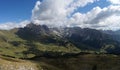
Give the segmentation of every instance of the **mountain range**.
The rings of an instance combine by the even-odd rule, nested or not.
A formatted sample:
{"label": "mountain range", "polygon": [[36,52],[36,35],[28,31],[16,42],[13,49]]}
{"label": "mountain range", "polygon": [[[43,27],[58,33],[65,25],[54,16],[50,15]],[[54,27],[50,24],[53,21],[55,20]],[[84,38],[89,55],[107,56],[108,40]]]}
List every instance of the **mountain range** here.
{"label": "mountain range", "polygon": [[31,23],[26,26],[27,27],[21,28],[17,28],[10,30],[1,30],[0,33],[0,51],[1,55],[18,58],[31,58],[37,56],[58,56],[70,54],[75,54],[83,52],[90,53],[105,53],[116,54],[120,54],[120,30],[116,31],[104,30],[99,30],[87,28],[73,27],[67,27],[61,28],[63,27],[58,28],[54,27],[55,28],[49,28],[48,26],[44,25],[37,25],[33,23]]}

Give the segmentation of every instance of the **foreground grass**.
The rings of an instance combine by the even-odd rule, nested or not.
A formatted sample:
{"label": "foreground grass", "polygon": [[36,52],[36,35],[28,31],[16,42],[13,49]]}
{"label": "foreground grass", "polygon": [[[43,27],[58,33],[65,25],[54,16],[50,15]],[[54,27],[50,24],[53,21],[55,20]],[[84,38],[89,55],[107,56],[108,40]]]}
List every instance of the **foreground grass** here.
{"label": "foreground grass", "polygon": [[82,54],[84,55],[79,54],[81,55],[67,57],[63,56],[65,57],[40,57],[34,58],[30,60],[24,60],[18,59],[7,57],[0,56],[0,70],[120,70],[120,56],[113,55],[107,54]]}
{"label": "foreground grass", "polygon": [[90,54],[84,54],[86,55],[81,55],[74,57],[54,58],[47,58],[43,57],[34,59],[35,62],[36,60],[36,64],[37,63],[45,70],[120,70],[120,56],[111,55],[107,55],[103,54],[102,55]]}
{"label": "foreground grass", "polygon": [[23,60],[11,58],[0,56],[0,70],[43,70],[39,67],[38,69],[37,64],[34,63],[26,60]]}

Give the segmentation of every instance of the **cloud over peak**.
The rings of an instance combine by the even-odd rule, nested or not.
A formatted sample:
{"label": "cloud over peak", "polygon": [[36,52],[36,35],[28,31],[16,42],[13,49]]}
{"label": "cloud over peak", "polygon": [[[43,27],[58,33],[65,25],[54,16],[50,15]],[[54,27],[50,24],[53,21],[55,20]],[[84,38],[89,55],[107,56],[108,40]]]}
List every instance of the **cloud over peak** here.
{"label": "cloud over peak", "polygon": [[[57,26],[57,27],[62,26],[79,26],[84,28],[85,27],[99,29],[111,29],[113,30],[120,29],[120,28],[118,28],[119,25],[118,24],[120,21],[118,19],[120,19],[120,14],[119,16],[120,10],[120,6],[118,5],[113,5],[115,4],[119,4],[119,0],[106,0],[108,1],[112,3],[112,4],[106,7],[102,8],[101,8],[98,6],[95,7],[91,10],[86,13],[76,12],[74,11],[79,10],[80,7],[83,7],[91,3],[97,2],[101,0],[66,0],[68,1],[64,0],[43,0],[42,2],[38,1],[37,1],[35,6],[33,10],[32,11],[32,21],[35,23],[39,24],[43,24],[48,25],[52,27]],[[116,19],[114,19],[115,17]]]}
{"label": "cloud over peak", "polygon": [[[11,23],[11,22],[3,24],[0,24],[0,29],[11,29],[17,27],[23,27],[31,21],[37,24],[41,24],[42,25],[44,24],[49,26],[50,27],[62,27],[60,26],[66,27],[70,27],[79,26],[83,28],[92,28],[97,29],[112,30],[116,30],[120,29],[120,13],[120,0],[43,0],[41,1],[37,1],[33,9],[32,8],[32,13],[31,20],[29,21],[25,21],[18,23],[20,24],[15,23]],[[90,5],[90,4],[96,5],[91,8],[92,9],[84,13],[81,13],[79,8],[83,8]],[[100,5],[97,5],[94,3],[103,5],[102,2],[106,2],[111,4],[107,6],[105,6],[101,8]],[[89,8],[91,7],[87,7]]]}
{"label": "cloud over peak", "polygon": [[32,20],[36,23],[44,24],[53,26],[53,25],[57,26],[55,25],[60,26],[66,24],[66,22],[67,22],[69,18],[67,17],[71,16],[71,15],[74,11],[80,7],[83,7],[90,3],[92,3],[97,0],[43,0],[42,2],[38,1],[37,1],[35,6],[33,10],[32,11]]}
{"label": "cloud over peak", "polygon": [[26,25],[30,23],[30,21],[26,20],[23,21],[18,23],[14,22],[1,23],[0,25],[0,29],[3,30],[9,30],[15,28],[20,28],[21,26],[21,28],[26,26]]}

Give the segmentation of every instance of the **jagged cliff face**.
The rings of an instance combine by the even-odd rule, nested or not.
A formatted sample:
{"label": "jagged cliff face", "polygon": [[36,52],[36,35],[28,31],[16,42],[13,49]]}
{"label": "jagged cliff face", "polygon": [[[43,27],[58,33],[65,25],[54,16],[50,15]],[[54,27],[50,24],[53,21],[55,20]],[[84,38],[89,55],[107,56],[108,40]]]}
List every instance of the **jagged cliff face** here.
{"label": "jagged cliff face", "polygon": [[[116,51],[116,49],[120,48],[120,45],[118,41],[113,38],[114,37],[109,34],[103,31],[92,29],[87,28],[73,27],[57,28],[49,28],[45,25],[36,25],[32,23],[26,26],[27,27],[20,29],[17,33],[19,37],[20,35],[20,37],[25,39],[27,38],[29,40],[34,40],[46,43],[58,44],[65,45],[66,43],[70,43],[76,47],[82,50],[104,50],[110,53],[120,53],[117,49]],[[111,50],[111,46],[115,48],[114,49],[112,48]],[[112,51],[113,49],[114,51],[114,52]]]}

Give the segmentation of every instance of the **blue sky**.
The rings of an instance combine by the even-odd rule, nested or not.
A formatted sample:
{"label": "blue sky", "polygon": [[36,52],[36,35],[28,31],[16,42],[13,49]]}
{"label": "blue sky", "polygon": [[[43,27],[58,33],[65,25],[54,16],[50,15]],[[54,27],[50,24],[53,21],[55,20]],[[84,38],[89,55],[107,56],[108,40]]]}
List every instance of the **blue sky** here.
{"label": "blue sky", "polygon": [[31,11],[34,7],[35,4],[37,0],[0,0],[0,23],[9,22],[19,22],[23,20],[30,19],[31,15]]}
{"label": "blue sky", "polygon": [[[34,7],[35,4],[37,0],[0,0],[0,23],[11,22],[19,22],[25,20],[29,20],[31,17],[32,12],[31,14],[31,12]],[[99,6],[103,8],[104,7],[108,6],[109,4],[110,3],[106,2],[106,0],[101,0],[92,4],[89,4],[82,8],[80,8],[77,10],[76,11],[78,12],[85,13],[89,11],[94,7]]]}
{"label": "blue sky", "polygon": [[47,25],[51,27],[56,27],[65,26],[63,27],[70,26],[78,26],[84,28],[102,29],[105,30],[116,30],[120,29],[120,17],[119,12],[120,14],[120,0],[0,0],[0,29],[11,29],[17,27],[17,28],[26,26],[28,24],[32,21],[33,23],[43,25]]}
{"label": "blue sky", "polygon": [[106,7],[110,5],[110,4],[111,3],[106,0],[100,0],[91,4],[89,4],[84,7],[80,7],[79,10],[76,10],[82,13],[85,13],[89,11],[95,7],[98,6],[101,8],[102,8]]}

